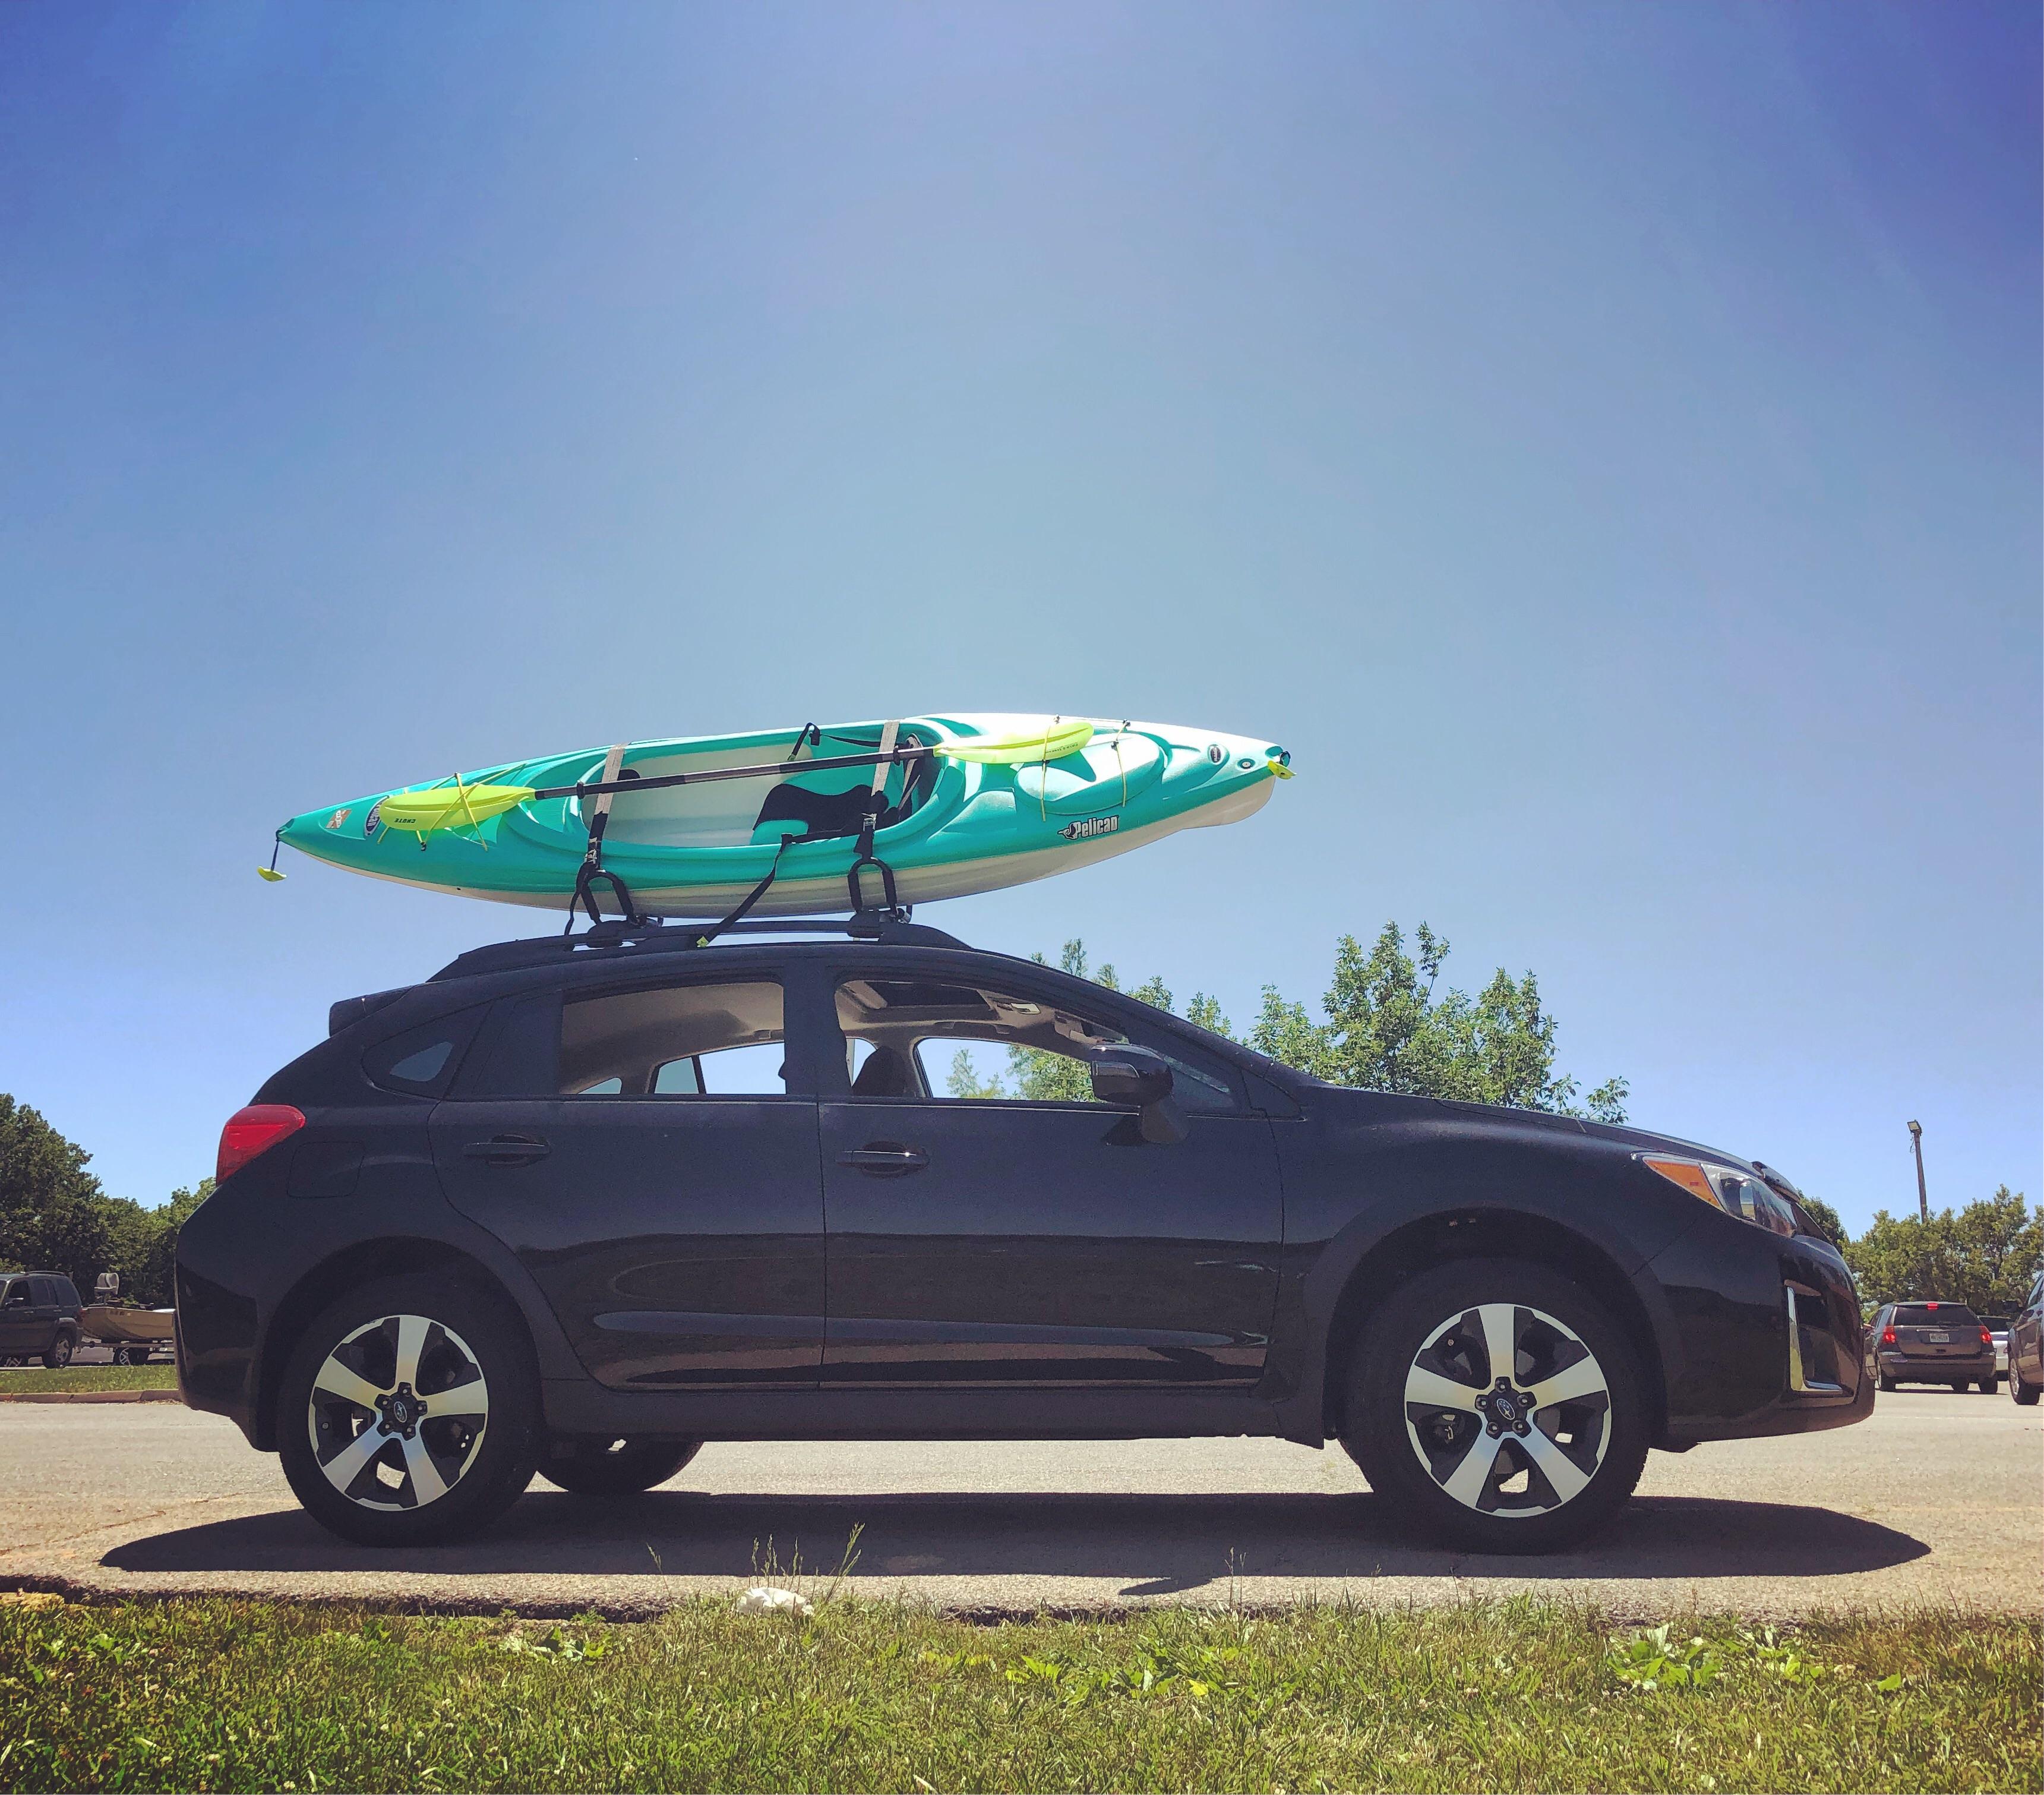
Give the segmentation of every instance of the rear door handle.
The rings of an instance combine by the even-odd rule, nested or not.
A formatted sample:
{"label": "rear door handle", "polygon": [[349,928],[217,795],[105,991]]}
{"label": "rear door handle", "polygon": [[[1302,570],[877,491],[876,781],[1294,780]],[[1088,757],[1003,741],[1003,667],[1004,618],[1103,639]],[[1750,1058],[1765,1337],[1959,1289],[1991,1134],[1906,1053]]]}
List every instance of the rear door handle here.
{"label": "rear door handle", "polygon": [[870,1176],[899,1176],[925,1168],[928,1163],[927,1154],[898,1143],[878,1140],[859,1148],[847,1149],[840,1153],[837,1162],[840,1166],[858,1170]]}
{"label": "rear door handle", "polygon": [[466,1157],[482,1160],[493,1166],[509,1167],[533,1163],[547,1156],[551,1151],[546,1142],[536,1137],[506,1134],[486,1140],[467,1143],[463,1150]]}

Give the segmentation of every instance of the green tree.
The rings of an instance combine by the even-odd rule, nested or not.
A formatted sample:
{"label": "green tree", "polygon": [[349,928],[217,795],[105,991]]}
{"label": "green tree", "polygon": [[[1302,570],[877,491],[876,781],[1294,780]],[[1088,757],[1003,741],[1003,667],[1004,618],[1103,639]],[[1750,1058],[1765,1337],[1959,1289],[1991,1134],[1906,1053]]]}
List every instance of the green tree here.
{"label": "green tree", "polygon": [[[1453,989],[1436,991],[1449,945],[1422,922],[1408,953],[1401,930],[1388,922],[1367,953],[1352,935],[1340,937],[1322,1022],[1268,986],[1248,1043],[1268,1056],[1336,1084],[1560,1113],[1616,1123],[1626,1120],[1627,1080],[1612,1078],[1579,1099],[1579,1081],[1554,1070],[1556,1020],[1543,1009],[1536,978],[1529,971],[1516,980],[1500,968],[1476,997]],[[1009,1047],[1008,1075],[1019,1097],[1069,1101],[1090,1094],[1086,1068],[1076,1060],[1019,1045]],[[1066,941],[1058,962],[1064,971],[1118,991],[1123,988],[1111,963],[1093,972],[1082,940]],[[963,1051],[954,1060],[949,1086],[956,1095],[1009,1095],[1001,1078],[982,1083]],[[1188,1020],[1232,1040],[1235,1036],[1216,998],[1197,992],[1187,1008]],[[1170,1013],[1173,993],[1155,975],[1128,994]]]}
{"label": "green tree", "polygon": [[0,1093],[0,1258],[18,1266],[63,1272],[86,1292],[107,1259],[110,1233],[106,1203],[98,1179],[86,1170],[90,1155],[53,1128],[37,1111]]}
{"label": "green tree", "polygon": [[1845,1244],[1844,1252],[1865,1300],[1877,1305],[1919,1297],[1963,1302],[1981,1313],[2008,1313],[2017,1308],[2044,1257],[2044,1208],[2031,1213],[2023,1195],[2002,1185],[1992,1197],[1976,1201],[1956,1213],[1947,1208],[1925,1219],[1877,1211],[1867,1232]]}

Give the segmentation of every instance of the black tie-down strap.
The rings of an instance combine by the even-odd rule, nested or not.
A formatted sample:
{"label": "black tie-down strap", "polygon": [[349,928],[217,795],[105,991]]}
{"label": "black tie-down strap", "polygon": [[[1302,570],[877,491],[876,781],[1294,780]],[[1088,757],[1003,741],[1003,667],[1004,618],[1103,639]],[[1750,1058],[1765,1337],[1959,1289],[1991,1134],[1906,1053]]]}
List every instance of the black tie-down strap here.
{"label": "black tie-down strap", "polygon": [[630,889],[618,874],[586,859],[578,870],[563,934],[572,933],[578,909],[585,909],[593,927],[605,921],[594,888],[599,881],[607,884],[625,922],[637,924],[644,921]]}
{"label": "black tie-down strap", "polygon": [[698,934],[697,944],[706,946],[717,936],[743,919],[769,890],[777,876],[781,860],[790,846],[805,838],[784,835],[766,874],[728,914],[711,927]]}

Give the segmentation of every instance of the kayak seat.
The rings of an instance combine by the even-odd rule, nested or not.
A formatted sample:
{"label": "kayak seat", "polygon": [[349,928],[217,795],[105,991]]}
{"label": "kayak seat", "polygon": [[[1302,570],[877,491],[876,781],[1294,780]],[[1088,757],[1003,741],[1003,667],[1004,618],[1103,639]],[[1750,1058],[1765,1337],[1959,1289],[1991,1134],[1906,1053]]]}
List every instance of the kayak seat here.
{"label": "kayak seat", "polygon": [[[864,783],[838,792],[818,791],[790,778],[775,786],[768,793],[755,821],[751,838],[755,844],[775,843],[785,836],[812,840],[857,836],[863,824],[870,786]],[[934,759],[912,763],[905,790],[899,803],[882,805],[876,825],[885,829],[911,814],[935,785],[939,769]]]}

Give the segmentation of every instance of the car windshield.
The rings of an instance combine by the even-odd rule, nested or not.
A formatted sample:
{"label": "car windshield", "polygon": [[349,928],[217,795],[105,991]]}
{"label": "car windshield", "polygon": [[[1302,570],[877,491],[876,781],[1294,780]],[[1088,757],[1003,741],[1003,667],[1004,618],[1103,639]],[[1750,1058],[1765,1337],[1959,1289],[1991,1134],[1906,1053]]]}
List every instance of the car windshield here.
{"label": "car windshield", "polygon": [[1934,1328],[1978,1328],[1981,1324],[1979,1317],[1966,1305],[1940,1301],[1897,1305],[1893,1319],[1896,1325]]}

